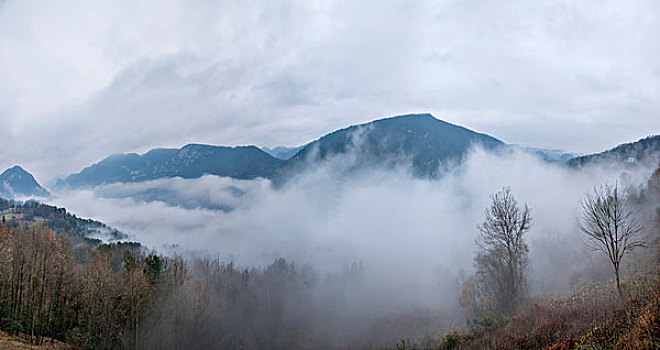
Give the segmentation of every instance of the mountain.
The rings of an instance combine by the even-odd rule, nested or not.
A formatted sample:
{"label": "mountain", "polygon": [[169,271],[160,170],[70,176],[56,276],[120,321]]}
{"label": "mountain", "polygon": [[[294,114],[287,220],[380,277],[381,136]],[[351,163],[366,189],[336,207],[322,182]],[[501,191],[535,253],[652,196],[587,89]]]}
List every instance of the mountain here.
{"label": "mountain", "polygon": [[441,166],[461,161],[471,147],[476,146],[491,150],[503,147],[504,143],[488,135],[477,133],[468,129],[436,119],[430,114],[409,114],[377,120],[335,131],[303,146],[295,148],[279,147],[262,150],[254,146],[227,147],[196,144],[190,144],[178,149],[155,149],[141,155],[133,153],[113,155],[57,183],[57,187],[81,188],[121,182],[136,182],[171,177],[195,178],[208,174],[244,179],[252,179],[258,177],[283,180],[315,161],[321,161],[331,156],[351,152],[359,157],[359,167],[398,164],[402,161],[410,161],[415,175],[429,177],[437,176]]}
{"label": "mountain", "polygon": [[574,153],[570,153],[563,150],[538,148],[515,145],[511,145],[511,146],[533,155],[547,162],[554,163],[558,163],[562,164],[567,162],[568,160],[579,156],[579,154]]}
{"label": "mountain", "polygon": [[142,155],[133,153],[113,155],[95,164],[84,169],[79,173],[68,176],[64,182],[66,186],[74,188],[89,187],[118,182],[136,182],[168,177],[196,178],[208,174],[231,177],[239,179],[251,179],[259,177],[269,178],[277,167],[282,165],[283,161],[272,156],[253,146],[228,147],[196,144],[189,144],[179,149],[154,149]]}
{"label": "mountain", "polygon": [[49,192],[37,183],[33,176],[18,165],[15,166],[4,171],[0,176],[0,197],[8,199],[13,199],[19,197],[45,197],[49,196]]}
{"label": "mountain", "polygon": [[267,147],[263,147],[261,148],[264,152],[268,153],[274,157],[283,160],[287,160],[293,156],[305,146],[292,147],[278,146],[271,149]]}
{"label": "mountain", "polygon": [[604,152],[572,158],[565,163],[569,166],[575,168],[591,164],[595,164],[609,162],[613,162],[630,165],[639,164],[650,164],[657,165],[660,160],[660,135],[654,135],[634,142],[622,144],[614,148]]}
{"label": "mountain", "polygon": [[330,133],[308,144],[288,160],[281,174],[291,174],[310,162],[321,161],[335,155],[351,153],[357,157],[355,163],[357,167],[398,164],[402,161],[411,163],[414,175],[425,177],[436,177],[439,173],[441,166],[460,161],[474,145],[489,150],[499,149],[505,146],[503,142],[488,135],[475,132],[459,126],[436,119],[430,114],[410,114],[382,119],[367,123],[353,126]]}

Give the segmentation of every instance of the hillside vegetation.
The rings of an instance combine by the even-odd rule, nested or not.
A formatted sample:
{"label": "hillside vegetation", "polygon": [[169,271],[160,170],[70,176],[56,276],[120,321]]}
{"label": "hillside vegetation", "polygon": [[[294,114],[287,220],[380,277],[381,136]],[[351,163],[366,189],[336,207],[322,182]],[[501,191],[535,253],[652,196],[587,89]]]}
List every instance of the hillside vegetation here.
{"label": "hillside vegetation", "polygon": [[653,175],[646,186],[633,199],[646,223],[644,233],[645,248],[628,258],[621,285],[621,294],[618,293],[614,279],[583,283],[570,294],[558,297],[532,296],[512,312],[501,312],[494,308],[486,306],[476,312],[476,318],[468,321],[468,326],[454,329],[437,338],[403,339],[396,344],[397,349],[547,349],[555,350],[582,349],[660,349],[660,168]]}
{"label": "hillside vegetation", "polygon": [[265,268],[240,268],[232,263],[213,259],[184,260],[178,257],[168,258],[145,252],[139,244],[124,243],[74,246],[67,237],[54,234],[50,229],[34,225],[27,227],[10,227],[0,223],[0,328],[13,338],[41,346],[54,339],[77,347],[91,349],[256,349],[273,348],[300,349],[333,347],[337,344],[349,344],[314,326],[313,321],[327,317],[328,311],[315,309],[312,291],[319,283],[347,285],[360,278],[361,270],[357,264],[347,268],[341,275],[321,277],[307,266],[298,266],[279,258]]}
{"label": "hillside vegetation", "polygon": [[78,217],[69,213],[65,209],[33,201],[21,202],[11,200],[7,200],[0,198],[0,220],[9,227],[26,227],[34,224],[38,224],[53,230],[56,234],[65,236],[75,244],[79,243],[96,244],[102,243],[102,238],[106,240],[117,240],[127,238],[125,234],[98,221]]}

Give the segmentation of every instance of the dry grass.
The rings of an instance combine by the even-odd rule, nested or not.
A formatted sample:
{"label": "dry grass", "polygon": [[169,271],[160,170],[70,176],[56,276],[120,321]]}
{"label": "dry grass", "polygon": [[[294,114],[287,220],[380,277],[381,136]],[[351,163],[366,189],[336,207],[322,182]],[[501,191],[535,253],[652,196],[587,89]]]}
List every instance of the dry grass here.
{"label": "dry grass", "polygon": [[471,331],[454,333],[451,346],[447,346],[447,342],[442,342],[436,347],[451,349],[550,349],[554,350],[583,349],[660,349],[660,285],[658,272],[639,275],[633,280],[628,280],[623,298],[619,298],[612,285],[586,287],[564,299],[548,299],[538,301],[522,308],[513,316],[498,321],[487,327],[474,327]]}
{"label": "dry grass", "polygon": [[618,307],[619,299],[611,288],[599,288],[591,287],[582,290],[563,300],[554,299],[540,300],[519,310],[515,315],[499,322],[493,326],[483,329],[475,329],[457,344],[457,349],[472,349],[477,348],[500,349],[538,349],[551,346],[558,343],[569,343],[574,339],[590,331],[595,326],[605,321],[612,311]]}
{"label": "dry grass", "polygon": [[629,290],[625,302],[617,308],[607,320],[581,338],[573,348],[578,349],[599,349],[603,348],[614,349],[660,349],[660,285],[657,281],[652,284],[638,285],[633,291]]}
{"label": "dry grass", "polygon": [[62,342],[55,340],[52,343],[50,339],[44,341],[42,345],[35,345],[31,344],[26,340],[20,337],[14,336],[10,336],[8,333],[0,331],[0,349],[15,350],[35,349],[36,350],[54,350],[77,349]]}

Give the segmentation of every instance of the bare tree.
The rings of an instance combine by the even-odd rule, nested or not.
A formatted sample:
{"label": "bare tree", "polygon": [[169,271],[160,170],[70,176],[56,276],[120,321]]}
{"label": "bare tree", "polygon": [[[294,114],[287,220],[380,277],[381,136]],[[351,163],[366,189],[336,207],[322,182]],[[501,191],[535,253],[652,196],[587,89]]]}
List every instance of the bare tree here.
{"label": "bare tree", "polygon": [[617,184],[611,186],[606,184],[598,188],[594,188],[593,193],[587,193],[581,202],[583,212],[579,223],[581,229],[588,237],[587,245],[592,249],[606,253],[614,268],[618,293],[621,295],[620,276],[620,263],[625,255],[637,248],[643,246],[643,241],[638,237],[643,228],[637,217],[637,213],[628,196],[620,191]]}
{"label": "bare tree", "polygon": [[[531,212],[527,205],[521,210],[509,187],[505,187],[492,196],[492,204],[487,208],[485,221],[478,228],[480,232],[477,241],[479,251],[475,259],[478,280],[485,297],[490,297],[496,308],[505,312],[511,312],[527,292],[526,275],[526,270],[528,263],[528,247],[524,239],[525,233],[529,230],[531,223]],[[490,304],[487,299],[485,304]]]}

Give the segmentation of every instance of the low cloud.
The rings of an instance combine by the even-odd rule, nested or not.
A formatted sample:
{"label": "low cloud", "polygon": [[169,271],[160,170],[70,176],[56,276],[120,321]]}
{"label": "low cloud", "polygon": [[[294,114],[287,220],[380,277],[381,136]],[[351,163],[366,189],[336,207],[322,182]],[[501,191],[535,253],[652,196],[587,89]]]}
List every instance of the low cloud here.
{"label": "low cloud", "polygon": [[178,206],[184,209],[207,209],[225,211],[230,211],[242,205],[244,201],[249,201],[249,196],[258,192],[260,188],[267,184],[262,180],[241,180],[225,177],[207,175],[193,179],[184,179],[179,177],[171,178],[166,178],[150,181],[131,183],[116,183],[102,186],[95,188],[94,193],[97,197],[109,199],[113,198],[117,199],[130,198],[137,202],[162,202],[169,206]]}
{"label": "low cloud", "polygon": [[[332,272],[351,262],[360,262],[368,273],[367,290],[378,290],[386,305],[444,306],[455,305],[455,282],[459,275],[471,271],[478,225],[483,219],[491,194],[505,186],[510,186],[518,201],[531,206],[534,223],[529,233],[532,287],[538,292],[553,292],[568,288],[571,271],[578,271],[591,263],[593,256],[584,249],[576,223],[579,212],[579,198],[592,187],[606,182],[623,181],[634,187],[644,183],[650,174],[650,169],[627,170],[599,167],[584,168],[578,171],[543,162],[525,153],[514,152],[497,155],[475,149],[463,164],[436,181],[414,178],[406,168],[371,170],[348,174],[337,170],[336,163],[351,163],[341,156],[327,161],[299,176],[277,190],[266,180],[236,180],[211,176],[188,180],[176,178],[133,184],[117,184],[99,188],[96,192],[88,190],[59,193],[55,201],[78,215],[95,218],[118,228],[149,247],[168,254],[217,255],[247,265],[265,265],[280,257],[311,265],[319,271]],[[170,198],[144,196],[155,188]],[[173,205],[176,200],[182,200],[183,205]],[[233,210],[217,210],[226,207]]]}

